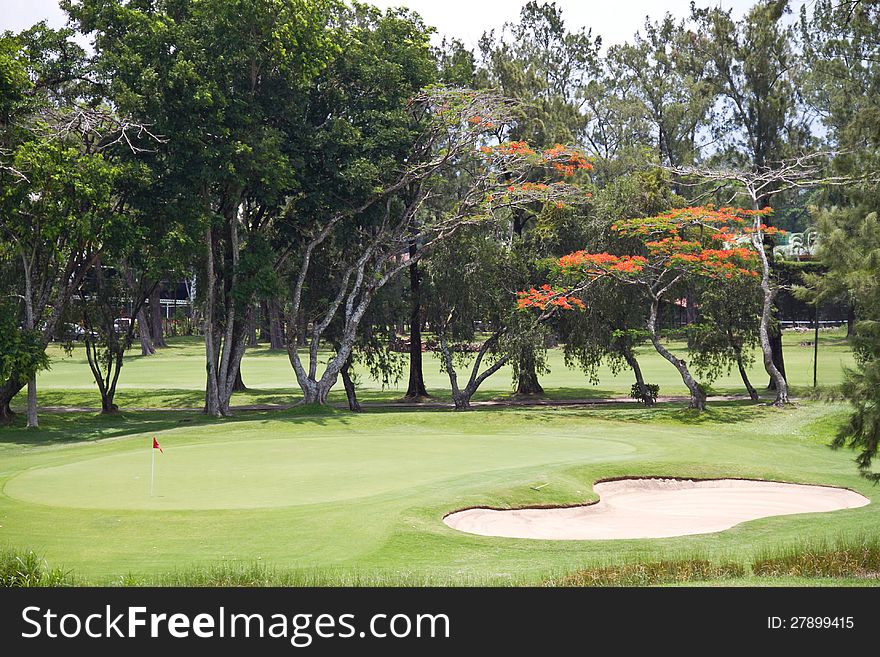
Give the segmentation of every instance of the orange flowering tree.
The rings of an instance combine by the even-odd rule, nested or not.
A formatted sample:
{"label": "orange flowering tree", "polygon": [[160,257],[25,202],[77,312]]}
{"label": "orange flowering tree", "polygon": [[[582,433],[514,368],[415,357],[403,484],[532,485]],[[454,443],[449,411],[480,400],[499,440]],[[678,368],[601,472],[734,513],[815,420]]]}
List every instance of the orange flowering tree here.
{"label": "orange flowering tree", "polygon": [[[510,159],[525,156],[531,158],[533,166],[517,173],[526,175],[523,180],[505,179],[502,194],[503,200],[515,203],[513,208],[505,211],[500,220],[508,222],[510,247],[519,253],[518,269],[524,273],[536,274],[540,268],[536,259],[539,255],[534,249],[526,246],[531,225],[535,228],[549,217],[559,217],[570,214],[566,209],[567,202],[560,196],[571,183],[583,182],[593,166],[582,152],[558,143],[546,145],[540,149],[534,148],[524,141],[514,139],[490,150],[488,146],[483,149],[484,156],[491,158],[493,169],[504,170]],[[513,356],[510,363],[517,394],[524,395],[539,395],[544,393],[539,381],[539,374],[547,370],[542,338],[536,338],[533,344],[524,344],[519,354]],[[521,126],[517,125],[511,133],[522,133]],[[581,199],[586,200],[591,195],[582,191]],[[526,278],[518,283],[524,285],[530,279]]]}
{"label": "orange flowering tree", "polygon": [[[490,225],[496,215],[535,205],[576,203],[583,193],[571,180],[577,170],[590,168],[586,158],[577,151],[560,145],[537,151],[526,144],[505,139],[515,121],[517,103],[495,94],[464,89],[436,87],[421,92],[407,106],[417,138],[397,166],[374,172],[378,179],[363,185],[364,197],[346,204],[322,221],[310,221],[282,255],[276,268],[288,272],[291,290],[286,312],[288,326],[308,325],[310,334],[305,348],[296,340],[288,339],[288,354],[306,403],[323,403],[352,353],[360,324],[377,292],[396,276],[469,226]],[[334,278],[316,278],[312,263],[325,252],[334,252]],[[335,355],[325,362],[318,351],[329,330],[335,332],[339,346]]]}
{"label": "orange flowering tree", "polygon": [[[575,149],[558,145],[542,150],[534,149],[523,141],[503,141],[493,145],[484,144],[478,150],[478,161],[472,170],[483,176],[484,192],[477,205],[480,219],[461,228],[432,251],[426,267],[426,278],[434,292],[425,303],[427,316],[438,339],[437,348],[442,358],[443,371],[448,375],[455,409],[470,409],[470,400],[481,384],[505,365],[514,363],[518,355],[540,339],[540,326],[549,316],[526,317],[512,310],[510,302],[511,276],[518,269],[517,254],[497,237],[498,227],[508,221],[513,213],[539,211],[546,206],[559,207],[580,203],[586,196],[573,179],[578,171],[589,171],[591,166],[583,154]],[[489,328],[479,340],[474,327],[477,322]],[[468,210],[468,205],[459,205],[458,213]],[[466,374],[462,378],[457,371],[466,366]]]}
{"label": "orange flowering tree", "polygon": [[621,237],[635,238],[642,245],[640,253],[629,254],[597,253],[575,251],[558,259],[554,284],[519,292],[518,308],[545,311],[553,307],[571,311],[584,307],[586,292],[600,279],[612,279],[621,284],[637,287],[648,306],[646,328],[655,350],[678,370],[690,393],[690,407],[701,410],[705,409],[706,393],[688,369],[687,363],[670,352],[661,342],[658,321],[661,302],[665,301],[687,281],[696,279],[720,281],[758,277],[756,251],[741,243],[748,240],[748,230],[753,227],[754,217],[767,212],[706,206],[676,209],[656,216],[619,221],[611,227]]}

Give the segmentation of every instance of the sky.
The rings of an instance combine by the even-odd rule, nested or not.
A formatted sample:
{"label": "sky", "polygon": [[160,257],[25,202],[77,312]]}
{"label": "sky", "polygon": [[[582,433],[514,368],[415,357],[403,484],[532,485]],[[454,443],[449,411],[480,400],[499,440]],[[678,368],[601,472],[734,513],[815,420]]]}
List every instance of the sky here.
{"label": "sky", "polygon": [[[626,41],[644,25],[645,17],[649,15],[656,21],[667,11],[677,17],[685,17],[689,12],[690,0],[557,0],[556,4],[562,9],[567,26],[573,30],[583,27],[592,28],[594,35],[601,35],[605,46]],[[525,0],[372,0],[372,4],[385,8],[392,6],[406,6],[421,14],[427,24],[437,28],[439,34],[458,38],[472,49],[484,31],[500,28],[505,22],[515,20]],[[64,13],[58,8],[57,0],[0,0],[0,31],[8,30],[18,31],[46,18],[53,27],[62,26],[66,20]],[[698,0],[697,5],[716,6],[732,10],[738,19],[755,0]],[[806,0],[793,0],[792,4],[796,12]]]}

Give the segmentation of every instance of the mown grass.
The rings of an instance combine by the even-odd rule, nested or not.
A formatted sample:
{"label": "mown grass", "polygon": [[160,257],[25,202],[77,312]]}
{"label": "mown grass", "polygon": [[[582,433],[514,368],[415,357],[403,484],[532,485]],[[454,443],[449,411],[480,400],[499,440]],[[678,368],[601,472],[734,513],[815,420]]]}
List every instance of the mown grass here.
{"label": "mown grass", "polygon": [[[42,413],[40,430],[27,430],[22,417],[0,429],[0,544],[21,548],[5,561],[11,583],[52,584],[231,586],[358,586],[539,585],[550,581],[629,585],[772,584],[783,582],[874,583],[854,570],[816,578],[780,568],[777,575],[756,574],[749,568],[760,558],[780,557],[777,546],[820,541],[878,527],[878,491],[859,479],[850,453],[826,448],[848,410],[844,404],[805,400],[784,410],[742,401],[715,401],[704,414],[688,410],[679,402],[648,408],[623,403],[589,407],[485,408],[472,413],[404,408],[372,408],[360,415],[334,408],[297,407],[281,411],[241,411],[223,421],[202,416],[203,350],[198,339],[181,339],[155,357],[126,359],[120,405],[161,409],[103,416],[90,412]],[[595,498],[591,486],[597,479],[630,475],[757,478],[845,486],[871,497],[875,505],[829,514],[766,518],[714,534],[655,540],[609,541],[524,541],[473,536],[449,529],[440,520],[450,510],[477,505],[504,507],[578,503]],[[251,391],[235,398],[233,403],[296,402],[297,393],[285,355],[262,348],[249,351],[244,374]],[[81,355],[76,353],[40,378],[40,403],[94,406],[97,398]],[[589,387],[580,372],[564,368],[559,350],[549,352],[553,372],[543,379],[549,398],[625,396],[632,381],[603,372],[600,387]],[[839,381],[840,364],[852,360],[845,340],[829,337],[820,353],[820,375],[828,391]],[[796,336],[787,336],[787,365],[793,382],[807,387],[812,350],[798,347]],[[648,381],[661,384],[661,394],[684,394],[674,369],[644,353]],[[150,445],[154,434],[166,448],[159,464],[159,496],[149,497]],[[403,394],[400,389],[386,390],[361,377],[361,398],[389,402]],[[482,399],[510,397],[509,373],[490,378]],[[428,357],[428,386],[441,402],[447,394],[445,377]],[[737,391],[736,377],[717,382],[716,391]],[[754,372],[756,387],[765,375]]]}
{"label": "mown grass", "polygon": [[[584,408],[504,408],[471,412],[375,410],[361,415],[328,408],[242,413],[221,422],[183,411],[127,412],[109,419],[87,413],[47,414],[41,429],[0,428],[0,545],[31,549],[91,584],[107,585],[129,576],[140,582],[190,581],[203,569],[226,563],[263,563],[268,572],[216,572],[203,581],[322,582],[429,582],[439,584],[539,584],[548,578],[590,568],[695,558],[751,564],[757,554],[799,541],[865,533],[880,538],[878,490],[859,478],[850,452],[827,449],[836,424],[825,419],[846,412],[843,405],[808,401],[787,409],[726,401],[699,415],[672,403],[647,410],[630,404]],[[483,505],[499,507],[580,503],[595,498],[591,485],[599,479],[625,476],[741,477],[844,486],[869,496],[875,503],[859,509],[756,520],[719,533],[657,540],[595,541],[524,541],[467,535],[444,526],[442,516],[455,509]],[[157,457],[157,497],[149,496],[151,436],[155,435],[166,450]]]}
{"label": "mown grass", "polygon": [[[149,357],[140,356],[135,348],[127,354],[117,390],[116,403],[123,408],[201,408],[204,403],[204,345],[199,337],[170,338],[168,347]],[[834,394],[841,380],[841,365],[852,365],[852,355],[843,330],[823,331],[820,339],[819,362],[819,391],[812,389],[813,348],[802,345],[813,336],[790,331],[783,335],[787,374],[795,395]],[[233,395],[233,405],[290,405],[302,398],[285,350],[269,350],[261,345],[248,350],[242,362],[242,377],[249,390]],[[77,345],[69,355],[59,346],[50,344],[51,369],[38,375],[38,401],[43,406],[100,407],[100,398],[90,373],[82,346]],[[580,370],[566,367],[561,349],[550,349],[546,357],[550,372],[540,378],[548,399],[586,399],[628,396],[633,381],[631,372],[625,370],[615,374],[604,365],[598,369],[599,385],[592,385]],[[644,346],[638,352],[646,382],[658,385],[660,396],[686,396],[687,392],[677,372],[650,347]],[[399,400],[406,391],[406,378],[386,389],[364,371],[355,374],[360,401],[389,403]],[[449,381],[435,352],[426,352],[424,374],[429,393],[438,401],[450,401]],[[474,400],[509,399],[512,395],[512,374],[508,366],[485,381]],[[716,394],[743,394],[744,388],[736,370],[724,374],[711,385]],[[767,377],[757,356],[749,371],[752,382],[759,391],[763,391]],[[675,353],[687,358],[685,343],[671,341],[666,345]],[[331,393],[330,401],[337,404],[346,400],[339,382]],[[23,392],[14,402],[16,407],[23,408],[25,398]],[[326,360],[330,352],[321,352],[321,358]]]}

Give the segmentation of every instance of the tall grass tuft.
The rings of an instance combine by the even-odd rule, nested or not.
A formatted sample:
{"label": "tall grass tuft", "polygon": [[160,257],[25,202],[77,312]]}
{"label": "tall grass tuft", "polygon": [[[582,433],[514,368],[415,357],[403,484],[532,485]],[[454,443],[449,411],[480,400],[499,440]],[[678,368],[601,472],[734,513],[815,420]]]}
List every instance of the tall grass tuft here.
{"label": "tall grass tuft", "polygon": [[809,544],[797,544],[759,554],[752,565],[752,571],[759,576],[795,576],[813,578],[838,578],[843,577],[880,579],[880,539],[861,537],[853,539],[839,539],[833,543],[825,541]]}
{"label": "tall grass tuft", "polygon": [[359,571],[342,569],[300,570],[288,570],[257,562],[230,561],[196,566],[168,573],[138,577],[130,574],[118,579],[116,584],[122,586],[170,586],[203,587],[405,587],[460,586],[516,585],[520,582],[505,580],[499,581],[495,578],[464,578],[454,575],[439,574],[435,575],[396,571]]}
{"label": "tall grass tuft", "polygon": [[8,549],[0,552],[0,587],[53,587],[73,585],[74,583],[69,573],[59,568],[49,568],[45,560],[39,557],[35,552]]}
{"label": "tall grass tuft", "polygon": [[645,586],[743,577],[746,571],[742,564],[734,562],[714,563],[704,559],[680,559],[643,563],[633,563],[584,569],[559,577],[546,580],[543,586],[594,587],[631,586]]}

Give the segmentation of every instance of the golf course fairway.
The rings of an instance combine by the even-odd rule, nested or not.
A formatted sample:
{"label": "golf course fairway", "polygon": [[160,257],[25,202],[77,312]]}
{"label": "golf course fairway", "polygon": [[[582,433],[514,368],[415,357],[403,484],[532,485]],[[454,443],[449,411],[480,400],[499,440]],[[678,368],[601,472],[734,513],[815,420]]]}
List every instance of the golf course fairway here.
{"label": "golf course fairway", "polygon": [[[783,410],[731,402],[718,404],[700,417],[678,407],[637,408],[630,406],[554,409],[498,409],[459,413],[447,411],[348,413],[334,410],[246,413],[219,423],[193,413],[164,413],[150,432],[143,431],[148,415],[97,420],[92,414],[68,414],[55,421],[92,427],[88,440],[63,439],[33,444],[26,431],[7,431],[0,446],[0,546],[30,549],[92,583],[112,583],[125,576],[165,573],[219,563],[265,563],[278,568],[320,573],[388,573],[463,583],[530,582],[586,565],[691,555],[747,561],[761,551],[803,541],[880,534],[879,490],[858,477],[850,452],[829,450],[830,429],[845,407],[813,401]],[[443,525],[443,515],[461,508],[575,504],[597,499],[591,485],[599,479],[624,476],[739,477],[846,487],[872,500],[866,507],[823,513],[764,518],[711,534],[652,540],[556,541],[498,538],[465,534]],[[165,453],[156,452],[154,494],[150,495],[151,440],[155,434]]]}

